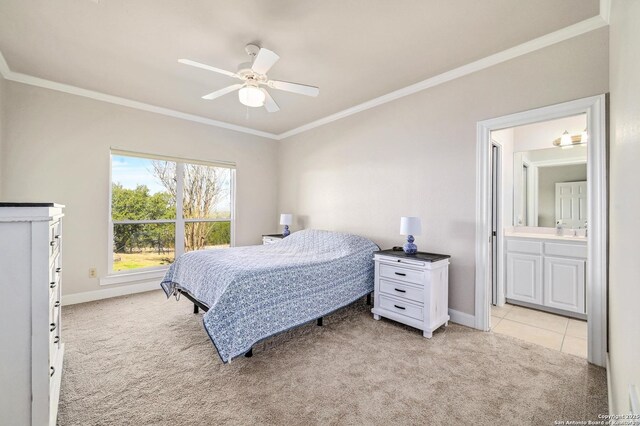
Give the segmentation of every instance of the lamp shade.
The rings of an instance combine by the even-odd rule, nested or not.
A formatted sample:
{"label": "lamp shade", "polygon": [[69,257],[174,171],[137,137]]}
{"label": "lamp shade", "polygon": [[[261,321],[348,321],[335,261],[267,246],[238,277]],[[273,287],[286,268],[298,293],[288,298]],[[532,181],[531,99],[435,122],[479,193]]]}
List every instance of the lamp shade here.
{"label": "lamp shade", "polygon": [[421,222],[420,217],[401,217],[400,232],[401,235],[420,235],[422,231]]}
{"label": "lamp shade", "polygon": [[280,217],[280,224],[283,225],[291,225],[292,223],[292,214],[281,214]]}

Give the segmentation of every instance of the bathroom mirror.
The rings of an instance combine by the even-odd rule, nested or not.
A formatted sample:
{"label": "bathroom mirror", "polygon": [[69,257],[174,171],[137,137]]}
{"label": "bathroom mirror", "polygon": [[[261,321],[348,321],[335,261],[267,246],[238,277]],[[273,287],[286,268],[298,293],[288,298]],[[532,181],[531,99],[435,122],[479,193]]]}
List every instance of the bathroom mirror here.
{"label": "bathroom mirror", "polygon": [[573,229],[583,228],[587,226],[587,148],[585,144],[571,146],[567,148],[556,147],[518,152],[514,152],[513,175],[514,193],[514,226],[543,227],[555,227],[559,220],[564,228]]}

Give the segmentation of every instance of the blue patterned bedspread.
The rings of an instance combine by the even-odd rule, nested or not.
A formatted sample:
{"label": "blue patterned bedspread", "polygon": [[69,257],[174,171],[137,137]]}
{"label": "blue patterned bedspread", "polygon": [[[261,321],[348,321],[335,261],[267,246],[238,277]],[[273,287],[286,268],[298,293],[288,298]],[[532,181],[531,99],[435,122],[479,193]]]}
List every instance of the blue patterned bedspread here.
{"label": "blue patterned bedspread", "polygon": [[190,252],[179,257],[170,267],[161,284],[168,298],[178,289],[185,291],[209,307],[203,318],[203,323],[223,362],[245,353],[257,342],[268,337],[328,314],[373,291],[374,275],[373,253],[379,249],[375,243],[363,237],[349,234],[317,230],[303,230],[292,234],[281,241],[268,245],[240,247],[218,250],[206,250]]}

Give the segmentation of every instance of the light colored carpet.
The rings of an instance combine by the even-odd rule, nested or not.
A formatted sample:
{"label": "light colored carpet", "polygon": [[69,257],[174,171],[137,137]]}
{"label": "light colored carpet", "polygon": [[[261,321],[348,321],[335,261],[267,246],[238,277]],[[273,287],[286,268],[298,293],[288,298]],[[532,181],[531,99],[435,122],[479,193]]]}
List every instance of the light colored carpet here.
{"label": "light colored carpet", "polygon": [[241,358],[223,366],[202,326],[201,315],[192,314],[192,305],[186,300],[166,299],[161,291],[146,293],[67,307],[62,310],[66,351],[59,415],[59,425],[207,425],[230,424],[433,424],[553,424],[554,420],[596,419],[598,414],[607,412],[606,378],[604,369],[591,366],[582,359],[504,336],[475,331],[455,324],[436,332],[431,340],[424,339],[419,331],[387,320],[374,321],[363,300],[324,319],[325,327],[309,324],[256,345],[253,358]]}

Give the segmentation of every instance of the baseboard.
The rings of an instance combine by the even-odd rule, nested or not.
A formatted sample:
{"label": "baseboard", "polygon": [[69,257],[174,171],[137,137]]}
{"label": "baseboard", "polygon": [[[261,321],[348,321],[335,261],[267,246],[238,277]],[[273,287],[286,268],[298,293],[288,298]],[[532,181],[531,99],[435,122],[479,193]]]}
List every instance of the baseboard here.
{"label": "baseboard", "polygon": [[450,309],[448,311],[450,317],[450,321],[459,324],[463,325],[468,327],[475,328],[475,316],[462,312]]}
{"label": "baseboard", "polygon": [[93,301],[131,294],[144,292],[154,290],[159,290],[160,286],[158,281],[152,281],[138,284],[127,285],[86,292],[76,293],[65,295],[62,296],[62,304],[63,306]]}
{"label": "baseboard", "polygon": [[640,389],[638,386],[630,384],[629,387],[629,401],[631,409],[630,415],[631,414],[633,415],[632,419],[634,420],[639,418],[640,414]]}

